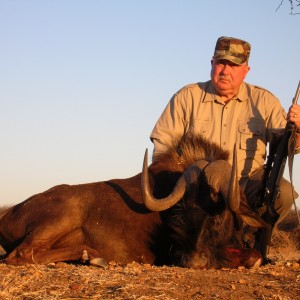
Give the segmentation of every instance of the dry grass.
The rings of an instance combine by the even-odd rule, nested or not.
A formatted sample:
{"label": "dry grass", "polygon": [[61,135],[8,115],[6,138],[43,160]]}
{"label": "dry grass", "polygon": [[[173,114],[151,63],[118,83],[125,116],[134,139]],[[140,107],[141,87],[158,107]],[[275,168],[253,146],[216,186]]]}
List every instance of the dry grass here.
{"label": "dry grass", "polygon": [[[286,218],[278,227],[278,233],[279,234],[275,235],[273,239],[274,247],[284,247],[284,245],[288,243],[289,244],[294,247],[298,250],[300,250],[300,226],[297,215],[296,211],[292,210]],[[281,241],[275,236],[279,235],[282,239],[282,241]]]}

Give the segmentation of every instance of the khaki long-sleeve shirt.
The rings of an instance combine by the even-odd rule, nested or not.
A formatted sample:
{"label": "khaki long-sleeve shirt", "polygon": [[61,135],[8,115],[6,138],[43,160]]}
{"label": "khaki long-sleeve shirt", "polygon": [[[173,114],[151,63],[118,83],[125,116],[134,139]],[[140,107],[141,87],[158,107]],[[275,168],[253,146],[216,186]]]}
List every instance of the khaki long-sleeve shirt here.
{"label": "khaki long-sleeve shirt", "polygon": [[[225,104],[215,92],[214,88],[211,81],[206,82],[191,84],[184,87],[175,94],[170,101],[157,122],[152,132],[150,137],[154,144],[154,155],[158,152],[165,151],[166,147],[171,144],[174,139],[189,134],[199,134],[223,148],[232,152],[235,144],[237,145],[237,157],[240,182],[246,182],[249,175],[264,164],[266,157],[266,145],[270,140],[273,131],[282,130],[286,124],[286,113],[277,98],[268,91],[262,88],[245,83],[242,84],[236,97],[232,99]],[[231,163],[232,157],[229,158]]]}

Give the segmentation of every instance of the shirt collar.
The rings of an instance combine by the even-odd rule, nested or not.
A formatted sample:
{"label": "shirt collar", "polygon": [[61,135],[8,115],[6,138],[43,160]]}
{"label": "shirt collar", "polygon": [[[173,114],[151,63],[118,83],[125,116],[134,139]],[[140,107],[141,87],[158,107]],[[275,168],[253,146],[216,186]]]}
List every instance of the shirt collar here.
{"label": "shirt collar", "polygon": [[[218,102],[222,102],[220,97],[217,94],[211,80],[207,82],[209,83],[207,84],[206,94],[203,100],[203,102],[211,102],[217,100]],[[245,82],[243,82],[240,87],[238,93],[233,99],[235,99],[242,102],[243,101],[247,100],[249,98],[248,95],[246,86]]]}

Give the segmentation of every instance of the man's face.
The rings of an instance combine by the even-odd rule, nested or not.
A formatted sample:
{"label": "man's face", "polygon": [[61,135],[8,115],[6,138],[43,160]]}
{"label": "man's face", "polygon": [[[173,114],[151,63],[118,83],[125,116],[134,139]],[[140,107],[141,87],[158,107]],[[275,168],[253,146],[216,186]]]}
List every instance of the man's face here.
{"label": "man's face", "polygon": [[211,60],[212,67],[211,72],[211,79],[218,93],[222,96],[228,97],[226,96],[232,97],[237,94],[238,91],[241,84],[244,80],[250,68],[247,63],[241,65],[237,65],[227,60]]}

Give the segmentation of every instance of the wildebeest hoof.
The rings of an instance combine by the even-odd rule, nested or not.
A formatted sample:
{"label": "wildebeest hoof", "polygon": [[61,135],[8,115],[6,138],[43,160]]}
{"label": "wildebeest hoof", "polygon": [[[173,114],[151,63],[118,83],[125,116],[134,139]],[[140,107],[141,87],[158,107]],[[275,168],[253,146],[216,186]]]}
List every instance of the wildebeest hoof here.
{"label": "wildebeest hoof", "polygon": [[84,261],[88,261],[89,260],[89,256],[87,250],[83,250],[82,255],[82,260]]}
{"label": "wildebeest hoof", "polygon": [[260,258],[253,264],[254,265],[249,268],[254,269],[255,269],[259,268],[262,264],[263,260]]}
{"label": "wildebeest hoof", "polygon": [[90,260],[90,265],[91,265],[104,268],[106,269],[108,267],[108,263],[102,258],[95,258]]}

